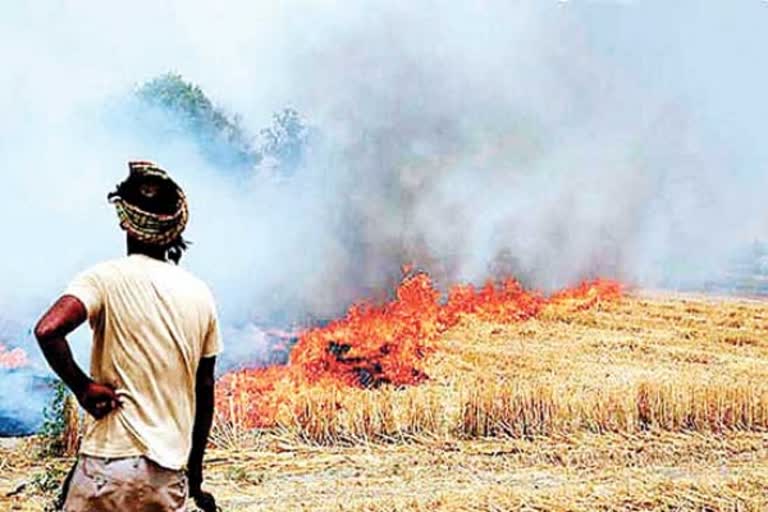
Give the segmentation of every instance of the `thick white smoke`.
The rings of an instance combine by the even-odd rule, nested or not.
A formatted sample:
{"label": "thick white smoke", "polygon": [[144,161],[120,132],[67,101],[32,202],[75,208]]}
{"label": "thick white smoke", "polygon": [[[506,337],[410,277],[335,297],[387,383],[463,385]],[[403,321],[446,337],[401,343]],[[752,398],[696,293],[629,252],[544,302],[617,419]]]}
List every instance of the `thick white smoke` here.
{"label": "thick white smoke", "polygon": [[[0,62],[0,123],[2,251],[0,271],[0,314],[15,326],[0,341],[20,342],[38,314],[76,272],[101,259],[121,255],[124,244],[105,194],[128,173],[124,162],[140,157],[161,162],[185,186],[192,201],[191,249],[183,263],[212,284],[231,335],[230,352],[240,358],[259,353],[259,336],[244,335],[252,321],[329,317],[356,299],[385,294],[397,278],[399,263],[413,261],[445,280],[482,280],[494,273],[512,271],[546,290],[601,272],[644,286],[697,286],[723,270],[733,253],[768,230],[768,209],[760,197],[768,185],[763,140],[768,74],[760,64],[768,41],[766,2],[618,2],[537,0],[525,2],[258,2],[4,3],[0,10]],[[240,113],[253,134],[269,123],[271,114],[289,105],[297,109],[318,132],[299,171],[279,181],[263,172],[236,179],[208,163],[192,141],[159,142],[134,127],[120,105],[136,85],[170,70],[182,73],[228,111]]]}

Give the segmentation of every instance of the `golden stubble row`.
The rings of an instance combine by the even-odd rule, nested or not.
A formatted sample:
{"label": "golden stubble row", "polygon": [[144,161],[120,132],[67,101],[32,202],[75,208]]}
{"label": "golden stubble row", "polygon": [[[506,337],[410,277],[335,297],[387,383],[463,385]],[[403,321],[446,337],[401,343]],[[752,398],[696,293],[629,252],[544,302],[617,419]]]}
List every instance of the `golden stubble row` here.
{"label": "golden stubble row", "polygon": [[[305,442],[325,445],[365,442],[406,442],[419,439],[504,437],[523,438],[582,432],[603,433],[634,433],[652,430],[679,432],[768,431],[768,386],[758,383],[639,382],[608,388],[588,389],[561,384],[531,384],[523,380],[480,380],[462,383],[451,389],[435,385],[403,389],[365,390],[346,390],[308,389],[293,398],[280,412],[278,430],[291,434]],[[217,423],[214,440],[222,445],[233,446],[248,433],[235,422]]]}
{"label": "golden stubble row", "polygon": [[[296,390],[277,413],[277,430],[308,442],[326,445],[378,441],[396,442],[425,438],[531,437],[582,432],[632,433],[653,430],[682,432],[761,431],[768,429],[768,345],[768,307],[766,303],[715,301],[706,299],[630,297],[586,311],[551,309],[540,319],[509,325],[490,324],[468,319],[444,336],[427,369],[431,379],[421,386],[371,390],[312,387]],[[247,411],[248,396],[233,396],[227,416],[233,420],[217,422],[214,439],[220,444],[231,446],[248,433],[238,426],[238,411]],[[752,340],[740,345],[732,340]]]}

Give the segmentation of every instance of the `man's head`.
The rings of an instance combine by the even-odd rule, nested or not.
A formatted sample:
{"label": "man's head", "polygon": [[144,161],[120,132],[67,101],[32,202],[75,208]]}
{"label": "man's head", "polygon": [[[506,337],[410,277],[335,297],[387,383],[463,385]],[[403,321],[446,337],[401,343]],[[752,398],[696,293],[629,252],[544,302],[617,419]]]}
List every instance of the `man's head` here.
{"label": "man's head", "polygon": [[122,229],[126,231],[129,242],[129,246],[140,252],[167,257],[177,263],[187,246],[182,236],[188,220],[188,207],[186,198],[182,190],[163,169],[150,161],[129,161],[129,177],[118,185],[116,190],[108,195],[108,199],[115,205]]}

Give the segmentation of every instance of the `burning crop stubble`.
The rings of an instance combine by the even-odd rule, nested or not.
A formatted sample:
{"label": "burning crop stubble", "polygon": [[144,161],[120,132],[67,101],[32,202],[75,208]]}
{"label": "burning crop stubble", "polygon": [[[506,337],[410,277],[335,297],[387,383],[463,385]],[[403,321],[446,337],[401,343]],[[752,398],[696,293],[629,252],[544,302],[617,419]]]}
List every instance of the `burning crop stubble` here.
{"label": "burning crop stubble", "polygon": [[[404,278],[397,290],[395,299],[384,305],[359,304],[352,307],[343,318],[330,323],[325,327],[310,329],[301,334],[291,353],[289,365],[285,367],[237,371],[224,376],[218,384],[217,408],[222,429],[228,430],[234,422],[237,430],[259,427],[276,427],[282,419],[302,417],[311,422],[326,421],[327,415],[313,409],[318,405],[333,415],[341,406],[327,404],[317,397],[342,395],[352,388],[374,389],[385,386],[390,389],[422,384],[430,378],[424,366],[439,347],[434,342],[448,330],[467,319],[504,324],[519,322],[535,318],[549,308],[587,309],[622,296],[621,286],[616,282],[601,280],[586,282],[575,288],[561,291],[548,298],[525,290],[512,278],[498,284],[490,282],[480,289],[467,285],[454,286],[443,303],[427,273],[415,273]],[[297,396],[308,397],[310,402],[295,401]],[[434,414],[427,414],[424,418],[433,418]]]}
{"label": "burning crop stubble", "polygon": [[[698,297],[619,296],[612,284],[591,285],[548,299],[534,314],[516,318],[510,315],[462,314],[458,323],[444,326],[428,344],[433,349],[420,366],[427,378],[415,386],[366,389],[359,382],[345,383],[344,374],[325,373],[298,387],[290,380],[301,375],[300,360],[283,370],[243,371],[227,375],[219,385],[216,442],[228,447],[233,434],[257,426],[302,443],[328,445],[379,442],[427,442],[438,439],[526,439],[539,443],[541,438],[590,434],[633,436],[648,433],[671,432],[721,436],[729,432],[765,432],[768,428],[768,390],[765,379],[763,338],[767,328],[764,302],[726,302]],[[322,332],[303,340],[317,342]]]}

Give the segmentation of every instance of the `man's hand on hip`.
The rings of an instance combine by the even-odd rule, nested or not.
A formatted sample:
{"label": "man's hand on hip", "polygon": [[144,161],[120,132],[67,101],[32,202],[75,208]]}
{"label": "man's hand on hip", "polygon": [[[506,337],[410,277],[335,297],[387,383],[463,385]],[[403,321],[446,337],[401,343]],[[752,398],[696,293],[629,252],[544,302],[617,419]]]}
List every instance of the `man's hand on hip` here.
{"label": "man's hand on hip", "polygon": [[73,392],[81,406],[96,419],[101,419],[119,406],[120,402],[114,388],[108,385],[96,383],[78,366],[72,355],[66,336],[87,320],[87,309],[80,299],[70,295],[65,295],[58,300],[42,317],[35,328],[35,335],[47,361],[55,372]]}
{"label": "man's hand on hip", "polygon": [[120,401],[114,388],[108,385],[100,384],[92,381],[87,384],[83,390],[78,392],[76,397],[81,406],[90,414],[98,420],[106,416],[120,405]]}

